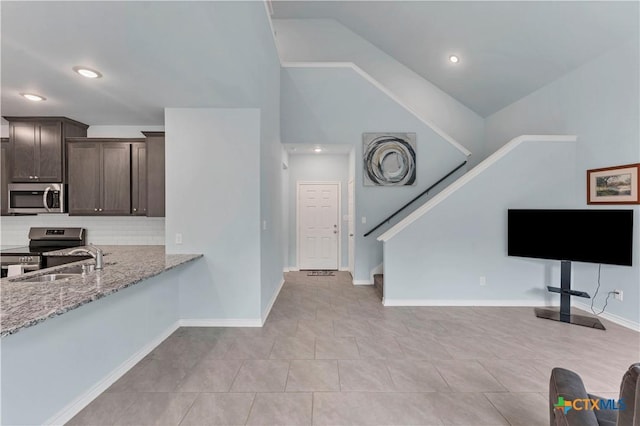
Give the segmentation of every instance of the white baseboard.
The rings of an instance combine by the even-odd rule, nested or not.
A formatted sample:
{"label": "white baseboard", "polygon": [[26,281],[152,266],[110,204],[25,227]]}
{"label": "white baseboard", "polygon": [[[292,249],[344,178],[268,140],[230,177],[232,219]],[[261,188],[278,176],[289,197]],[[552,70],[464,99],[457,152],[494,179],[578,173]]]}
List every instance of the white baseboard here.
{"label": "white baseboard", "polygon": [[345,272],[350,272],[349,268],[347,267],[339,267],[338,271]]}
{"label": "white baseboard", "polygon": [[412,306],[416,307],[423,306],[483,306],[487,307],[491,306],[500,307],[525,307],[529,306],[534,307],[542,307],[559,306],[555,303],[547,303],[543,301],[529,300],[462,300],[458,299],[450,300],[428,299],[385,299],[383,301],[383,306]]}
{"label": "white baseboard", "polygon": [[262,324],[260,325],[264,325],[265,322],[283,286],[285,282],[283,278],[280,283],[272,296],[272,297],[265,311],[263,312],[262,317]]}
{"label": "white baseboard", "polygon": [[368,280],[353,280],[353,285],[373,285],[373,282]]}
{"label": "white baseboard", "polygon": [[226,319],[181,319],[179,323],[181,327],[262,327],[262,322],[260,318],[250,319],[252,318],[244,319],[238,319],[234,318]]}
{"label": "white baseboard", "polygon": [[297,272],[301,270],[297,267],[295,266],[291,266],[287,268],[284,268],[284,272]]}
{"label": "white baseboard", "polygon": [[[614,314],[604,312],[598,315],[600,317],[622,326],[630,329],[634,331],[640,331],[640,323],[632,321]],[[571,306],[581,309],[590,314],[592,314],[590,305],[579,302],[573,302]]]}
{"label": "white baseboard", "polygon": [[100,380],[88,390],[71,402],[59,412],[43,423],[46,425],[62,425],[66,423],[70,420],[96,398],[110,387],[114,383],[147,355],[163,341],[179,328],[179,321],[176,321],[154,339],[113,370]]}

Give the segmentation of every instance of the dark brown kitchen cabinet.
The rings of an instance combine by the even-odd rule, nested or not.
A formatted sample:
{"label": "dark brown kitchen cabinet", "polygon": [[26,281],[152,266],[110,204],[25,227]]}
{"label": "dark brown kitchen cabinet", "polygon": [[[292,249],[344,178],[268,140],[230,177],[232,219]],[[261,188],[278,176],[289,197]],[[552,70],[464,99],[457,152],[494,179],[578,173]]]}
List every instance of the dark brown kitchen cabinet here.
{"label": "dark brown kitchen cabinet", "polygon": [[0,147],[1,149],[0,154],[1,166],[0,189],[1,193],[0,202],[0,215],[8,215],[8,184],[10,177],[9,154],[9,138],[0,138]]}
{"label": "dark brown kitchen cabinet", "polygon": [[149,131],[142,132],[146,137],[147,150],[146,148],[147,166],[147,211],[146,215],[150,217],[165,217],[165,132]]}
{"label": "dark brown kitchen cabinet", "polygon": [[147,215],[147,165],[146,143],[142,142],[143,143],[131,143],[131,201],[132,199],[131,214],[134,215],[143,216]]}
{"label": "dark brown kitchen cabinet", "polygon": [[[131,140],[100,138],[69,138],[67,142],[69,215],[96,215],[115,216],[131,214]],[[141,143],[145,140],[136,140]]]}
{"label": "dark brown kitchen cabinet", "polygon": [[86,136],[88,125],[63,117],[4,117],[9,123],[9,147],[11,167],[10,181],[15,182],[66,182],[65,163],[65,138]]}

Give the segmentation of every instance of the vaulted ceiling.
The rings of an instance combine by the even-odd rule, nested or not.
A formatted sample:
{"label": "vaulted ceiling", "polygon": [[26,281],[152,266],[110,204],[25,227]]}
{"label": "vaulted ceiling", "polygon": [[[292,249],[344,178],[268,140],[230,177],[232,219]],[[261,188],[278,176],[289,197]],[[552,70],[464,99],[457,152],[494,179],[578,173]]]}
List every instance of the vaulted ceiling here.
{"label": "vaulted ceiling", "polygon": [[[613,48],[639,37],[639,3],[635,1],[325,1],[277,1],[273,3],[274,18],[326,18],[335,19],[446,92],[482,116],[486,116],[499,110]],[[454,65],[447,60],[451,54],[459,56],[460,62]]]}
{"label": "vaulted ceiling", "polygon": [[[253,104],[254,88],[245,83],[261,71],[252,68],[253,60],[267,41],[264,32],[255,29],[267,25],[263,2],[175,1],[44,1],[40,2],[3,0],[0,4],[1,22],[1,85],[0,114],[5,115],[62,115],[93,125],[163,125],[163,107],[239,107]],[[273,2],[274,18],[331,18],[337,20],[483,116],[490,114],[629,39],[638,38],[638,2],[581,2],[509,2],[355,1],[297,2]],[[83,80],[70,70],[75,64],[96,68],[105,75],[97,81]],[[45,95],[47,102],[30,103],[18,94],[31,91]],[[445,61],[452,52],[460,56],[460,63],[453,67]]]}

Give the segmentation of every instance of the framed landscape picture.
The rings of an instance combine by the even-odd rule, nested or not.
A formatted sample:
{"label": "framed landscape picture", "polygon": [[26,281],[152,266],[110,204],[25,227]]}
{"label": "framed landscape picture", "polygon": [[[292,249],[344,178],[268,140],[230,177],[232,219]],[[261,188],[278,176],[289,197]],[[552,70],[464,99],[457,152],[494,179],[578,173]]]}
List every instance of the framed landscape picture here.
{"label": "framed landscape picture", "polygon": [[640,199],[638,189],[640,185],[640,163],[596,169],[587,170],[587,204],[640,204]]}

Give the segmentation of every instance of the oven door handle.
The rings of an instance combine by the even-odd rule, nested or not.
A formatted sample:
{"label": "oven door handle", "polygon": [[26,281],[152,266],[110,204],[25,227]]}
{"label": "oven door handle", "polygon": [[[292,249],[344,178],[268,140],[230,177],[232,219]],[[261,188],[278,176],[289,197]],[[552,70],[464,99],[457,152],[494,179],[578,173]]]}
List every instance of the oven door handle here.
{"label": "oven door handle", "polygon": [[51,209],[48,204],[48,195],[51,189],[52,189],[51,186],[46,186],[48,187],[44,190],[43,197],[43,205],[47,212],[51,212]]}

